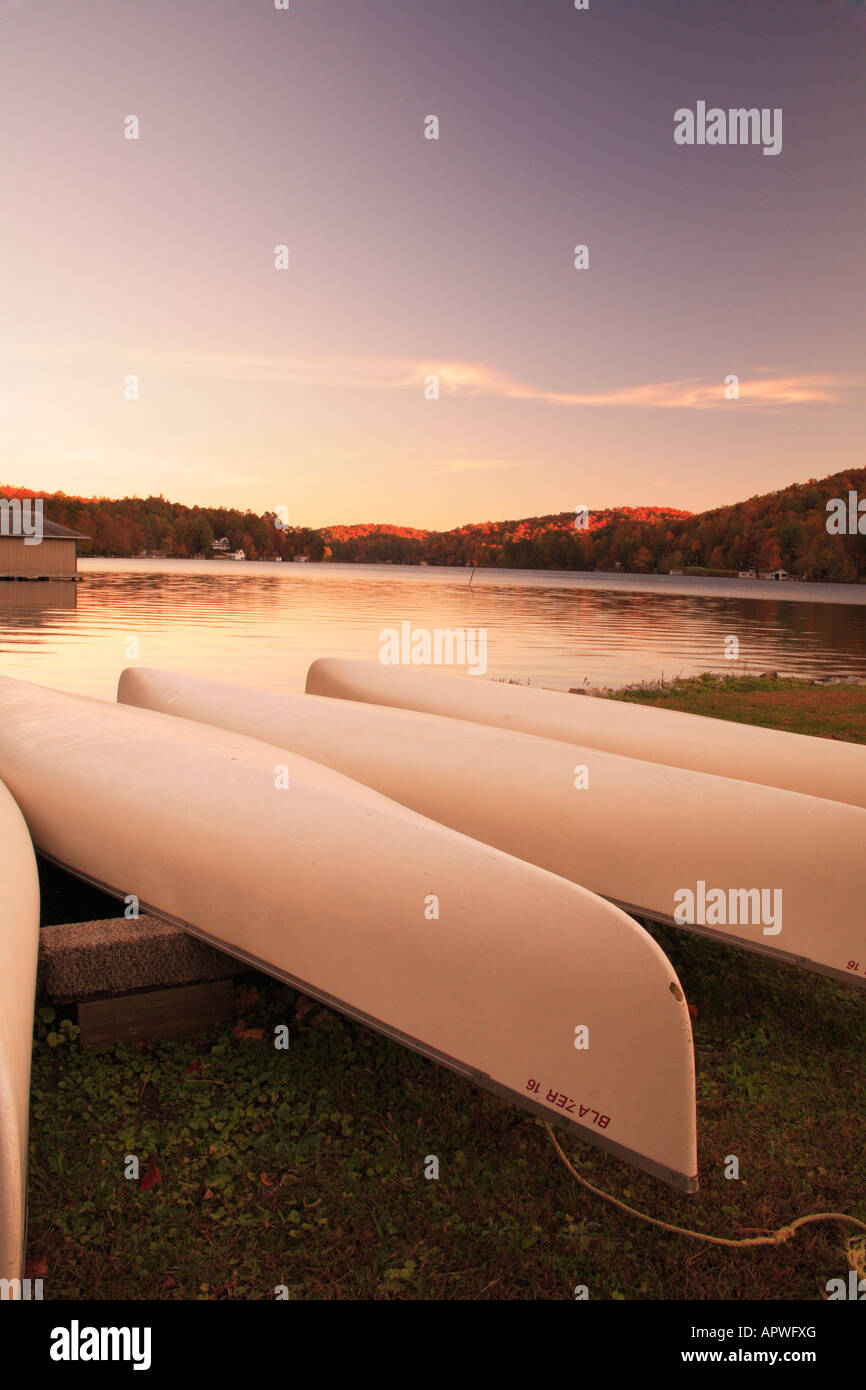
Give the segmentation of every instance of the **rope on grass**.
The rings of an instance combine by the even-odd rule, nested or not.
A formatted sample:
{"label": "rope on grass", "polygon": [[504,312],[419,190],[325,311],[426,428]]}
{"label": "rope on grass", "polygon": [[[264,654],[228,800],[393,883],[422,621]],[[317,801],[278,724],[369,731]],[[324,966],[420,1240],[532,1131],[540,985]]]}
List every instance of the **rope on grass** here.
{"label": "rope on grass", "polygon": [[859,1279],[866,1279],[866,1238],[860,1237],[851,1237],[846,1243],[846,1252],[850,1267],[855,1271]]}
{"label": "rope on grass", "polygon": [[[670,1232],[717,1245],[728,1247],[752,1247],[782,1244],[792,1238],[802,1226],[813,1223],[836,1221],[852,1225],[866,1233],[866,1223],[853,1216],[843,1213],[814,1213],[803,1216],[767,1235],[748,1238],[732,1239],[677,1226],[641,1212],[593,1185],[576,1170],[563,1151],[550,1124],[545,1121],[544,1126],[563,1163],[580,1185],[593,1194],[640,1220]],[[850,1237],[846,1243],[846,1251],[850,1265],[860,1277],[866,1277],[866,1237]]]}

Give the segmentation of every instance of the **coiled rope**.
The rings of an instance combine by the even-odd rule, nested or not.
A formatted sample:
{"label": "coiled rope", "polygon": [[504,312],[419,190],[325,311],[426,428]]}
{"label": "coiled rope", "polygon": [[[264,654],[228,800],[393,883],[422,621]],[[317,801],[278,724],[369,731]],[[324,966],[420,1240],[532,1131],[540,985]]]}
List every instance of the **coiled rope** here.
{"label": "coiled rope", "polygon": [[[567,1169],[580,1185],[595,1196],[604,1200],[637,1219],[672,1233],[724,1247],[751,1247],[780,1245],[789,1240],[805,1225],[830,1221],[846,1223],[866,1233],[866,1222],[845,1213],[814,1213],[802,1216],[772,1233],[755,1237],[733,1239],[693,1230],[672,1224],[638,1211],[621,1200],[593,1185],[577,1171],[562,1149],[550,1124],[545,1121],[544,1126],[556,1151]],[[849,1238],[846,1243],[846,1252],[850,1267],[862,1278],[866,1278],[866,1236]]]}

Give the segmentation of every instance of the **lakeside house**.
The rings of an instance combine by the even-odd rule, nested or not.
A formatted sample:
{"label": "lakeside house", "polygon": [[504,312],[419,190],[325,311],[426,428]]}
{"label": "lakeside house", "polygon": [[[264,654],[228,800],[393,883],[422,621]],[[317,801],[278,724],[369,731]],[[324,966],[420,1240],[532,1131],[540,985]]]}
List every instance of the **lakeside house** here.
{"label": "lakeside house", "polygon": [[74,582],[77,578],[77,546],[79,541],[90,540],[88,536],[43,518],[41,525],[42,537],[35,544],[32,537],[10,534],[0,529],[0,580],[65,580]]}
{"label": "lakeside house", "polygon": [[767,571],[758,572],[753,568],[738,571],[738,577],[744,579],[757,579],[769,581],[784,582],[796,582],[795,578],[786,570],[782,568],[778,568]]}
{"label": "lakeside house", "polygon": [[238,561],[242,561],[246,559],[245,551],[242,549],[232,551],[230,540],[226,537],[215,539],[212,544],[213,557]]}

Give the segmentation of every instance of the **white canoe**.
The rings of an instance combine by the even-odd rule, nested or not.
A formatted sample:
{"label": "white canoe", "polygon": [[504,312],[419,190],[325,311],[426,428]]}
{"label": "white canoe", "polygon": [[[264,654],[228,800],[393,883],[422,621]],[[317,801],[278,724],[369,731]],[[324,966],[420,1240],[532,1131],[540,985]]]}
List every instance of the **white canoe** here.
{"label": "white canoe", "polygon": [[[576,882],[631,912],[706,934],[866,988],[866,809],[817,798],[432,715],[315,696],[269,692],[157,670],[129,667],[119,679],[119,701],[243,733],[312,758],[451,828]],[[724,922],[708,903],[711,891],[724,892]],[[679,891],[691,890],[693,912],[685,913]],[[740,891],[764,893],[764,897],[740,897]],[[700,914],[702,882],[705,908]]]}
{"label": "white canoe", "polygon": [[10,793],[0,784],[0,1280],[21,1279],[25,1229],[30,1077],[39,928],[39,887],[35,857],[25,822]]}
{"label": "white canoe", "polygon": [[[11,680],[0,680],[0,773],[18,798],[37,848],[74,872],[152,911],[534,1112],[568,1125],[581,1137],[688,1192],[697,1186],[693,1054],[688,1010],[674,970],[647,933],[616,907],[566,881],[430,821],[329,769],[263,742],[163,715],[69,695]],[[576,1029],[588,1028],[589,1048],[577,1048]]]}
{"label": "white canoe", "polygon": [[320,659],[311,665],[305,685],[308,693],[425,712],[592,747],[630,757],[761,784],[866,808],[866,746],[763,728],[674,711],[458,675],[339,659]]}

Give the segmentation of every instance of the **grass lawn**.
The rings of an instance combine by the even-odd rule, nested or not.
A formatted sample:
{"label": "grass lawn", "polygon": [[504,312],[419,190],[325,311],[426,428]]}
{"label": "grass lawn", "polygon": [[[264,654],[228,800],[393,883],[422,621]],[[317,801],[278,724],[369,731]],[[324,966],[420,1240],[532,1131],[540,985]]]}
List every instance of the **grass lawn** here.
{"label": "grass lawn", "polygon": [[763,676],[716,676],[710,672],[696,677],[678,680],[663,687],[656,684],[633,686],[612,694],[612,698],[809,735],[860,743],[866,742],[866,685],[828,685],[791,678],[774,678]]}
{"label": "grass lawn", "polygon": [[[808,1227],[784,1247],[722,1250],[656,1230],[582,1191],[558,1160],[540,1122],[436,1066],[263,976],[247,975],[236,987],[236,1028],[193,1042],[81,1052],[70,1016],[38,1017],[33,1058],[28,1273],[43,1276],[46,1299],[270,1299],[282,1284],[292,1299],[572,1299],[575,1285],[585,1284],[592,1299],[820,1299],[828,1279],[847,1275],[845,1242],[851,1232],[834,1224]],[[567,1136],[563,1148],[589,1180],[649,1214],[730,1237],[773,1229],[808,1211],[845,1211],[866,1220],[866,995],[684,932],[649,926],[677,971],[694,1010],[701,1192],[686,1198]],[[706,714],[866,742],[866,691],[746,677],[684,681],[662,691],[629,691],[627,697]],[[289,1051],[273,1048],[274,1027],[290,1026]],[[140,1158],[140,1180],[124,1178],[125,1155]],[[739,1156],[740,1179],[724,1178],[726,1155]],[[428,1154],[439,1157],[439,1181],[423,1176]]]}

